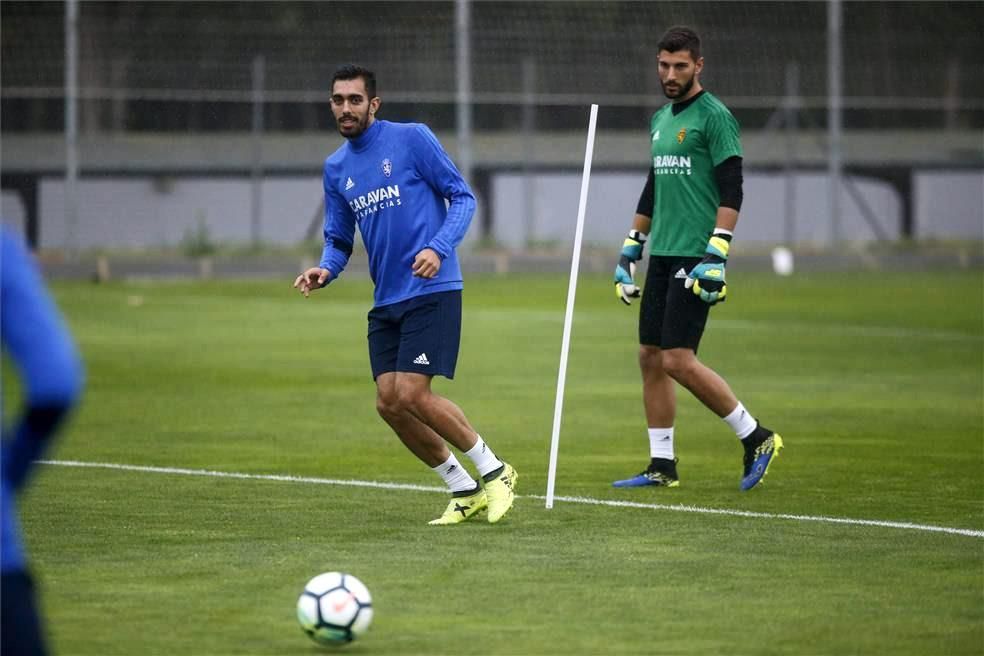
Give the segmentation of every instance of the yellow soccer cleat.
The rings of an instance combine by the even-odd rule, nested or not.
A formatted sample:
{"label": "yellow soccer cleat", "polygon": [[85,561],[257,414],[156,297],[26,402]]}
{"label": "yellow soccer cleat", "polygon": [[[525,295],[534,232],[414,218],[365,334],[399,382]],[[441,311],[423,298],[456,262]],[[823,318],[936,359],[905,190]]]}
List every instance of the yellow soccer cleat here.
{"label": "yellow soccer cleat", "polygon": [[487,492],[479,485],[476,490],[454,493],[442,516],[429,522],[430,525],[447,525],[460,523],[465,521],[488,508]]}
{"label": "yellow soccer cleat", "polygon": [[516,485],[518,480],[518,475],[515,469],[508,463],[504,463],[503,467],[488,478],[485,482],[485,490],[488,502],[488,523],[497,523],[510,509],[514,503]]}

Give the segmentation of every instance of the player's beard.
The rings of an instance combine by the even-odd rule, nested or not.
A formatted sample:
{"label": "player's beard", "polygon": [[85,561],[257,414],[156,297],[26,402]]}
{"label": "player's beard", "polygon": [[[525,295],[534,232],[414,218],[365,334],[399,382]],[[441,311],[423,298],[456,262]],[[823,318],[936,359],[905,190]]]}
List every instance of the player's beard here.
{"label": "player's beard", "polygon": [[667,88],[667,84],[661,81],[661,85],[665,96],[672,100],[680,99],[686,97],[694,85],[696,75],[692,75],[690,79],[685,83],[679,85],[676,92],[672,94]]}
{"label": "player's beard", "polygon": [[[346,114],[336,120],[336,125],[339,132],[342,136],[348,139],[355,139],[362,135],[368,127],[370,112],[367,110],[365,114],[360,116],[356,114]],[[342,119],[355,119],[355,124],[349,124],[343,128]]]}

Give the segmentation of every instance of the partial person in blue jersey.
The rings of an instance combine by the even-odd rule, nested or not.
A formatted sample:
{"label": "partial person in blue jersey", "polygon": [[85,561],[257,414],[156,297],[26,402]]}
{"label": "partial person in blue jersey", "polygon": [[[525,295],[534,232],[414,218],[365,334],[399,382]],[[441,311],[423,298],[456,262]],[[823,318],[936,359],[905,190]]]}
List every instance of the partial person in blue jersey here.
{"label": "partial person in blue jersey", "polygon": [[[452,496],[443,514],[429,523],[433,525],[458,524],[486,511],[488,522],[497,523],[513,505],[517,474],[511,465],[499,459],[472,426],[459,406],[431,391],[432,376],[454,377],[460,341],[463,279],[455,250],[468,229],[476,204],[473,193],[430,129],[421,123],[393,123],[376,117],[381,104],[373,71],[347,64],[333,75],[330,103],[339,132],[347,141],[325,161],[323,179],[325,203],[324,246],[320,264],[301,273],[293,284],[305,296],[339,278],[351,255],[357,225],[367,252],[370,275],[375,285],[374,306],[367,317],[370,364],[377,389],[376,408],[407,448],[445,481]],[[448,447],[449,443],[472,459],[480,478],[474,480]]]}
{"label": "partial person in blue jersey", "polygon": [[0,336],[4,350],[20,373],[22,405],[13,424],[4,425],[2,447],[2,534],[0,538],[0,567],[2,574],[0,633],[0,652],[4,655],[46,654],[42,629],[24,548],[21,540],[16,510],[17,495],[29,478],[32,463],[39,457],[63,420],[77,402],[82,388],[82,367],[74,345],[30,255],[18,236],[0,227]]}

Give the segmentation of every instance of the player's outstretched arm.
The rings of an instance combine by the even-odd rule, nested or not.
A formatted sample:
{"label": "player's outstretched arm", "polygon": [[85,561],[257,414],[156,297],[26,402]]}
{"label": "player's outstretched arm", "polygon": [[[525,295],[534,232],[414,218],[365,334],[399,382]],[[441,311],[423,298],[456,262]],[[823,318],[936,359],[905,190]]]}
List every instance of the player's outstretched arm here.
{"label": "player's outstretched arm", "polygon": [[23,410],[20,419],[12,423],[12,439],[4,439],[2,447],[2,477],[5,491],[14,491],[24,484],[35,460],[41,457],[48,443],[68,414],[78,404],[84,385],[83,365],[73,340],[58,309],[46,288],[36,264],[20,239],[0,227],[0,334],[5,352],[10,356],[22,375]]}
{"label": "player's outstretched arm", "polygon": [[293,287],[301,292],[305,297],[309,297],[311,291],[324,287],[331,278],[331,273],[328,269],[317,267],[313,267],[306,270],[295,279]]}

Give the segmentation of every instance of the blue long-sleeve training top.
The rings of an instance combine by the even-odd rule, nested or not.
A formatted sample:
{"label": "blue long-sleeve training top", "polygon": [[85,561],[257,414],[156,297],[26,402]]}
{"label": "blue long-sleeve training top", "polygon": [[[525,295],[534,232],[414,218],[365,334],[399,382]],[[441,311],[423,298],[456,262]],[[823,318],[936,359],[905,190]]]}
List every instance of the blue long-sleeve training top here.
{"label": "blue long-sleeve training top", "polygon": [[2,488],[0,492],[0,568],[4,573],[24,569],[25,561],[17,523],[15,493],[23,485],[33,460],[41,455],[47,442],[67,412],[77,401],[83,385],[82,365],[74,345],[56,307],[47,292],[34,262],[19,237],[0,227],[0,336],[3,347],[19,371],[21,381],[23,408],[17,421],[4,431],[0,461],[2,472]]}
{"label": "blue long-sleeve training top", "polygon": [[[325,198],[324,247],[320,266],[331,271],[332,280],[342,273],[351,255],[355,228],[357,223],[368,255],[370,274],[375,285],[374,306],[384,306],[421,295],[463,288],[461,270],[455,250],[467,231],[476,207],[475,196],[432,132],[423,124],[376,120],[362,135],[344,144],[325,160],[323,178]],[[436,278],[428,279],[413,276],[411,268],[415,257],[424,248],[432,248],[443,260]]]}

